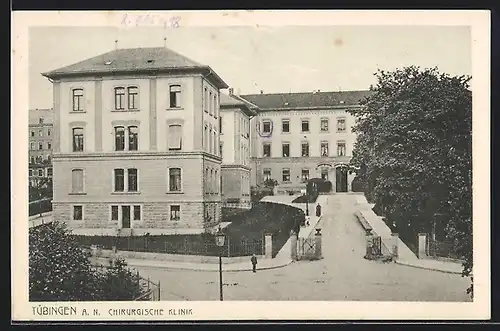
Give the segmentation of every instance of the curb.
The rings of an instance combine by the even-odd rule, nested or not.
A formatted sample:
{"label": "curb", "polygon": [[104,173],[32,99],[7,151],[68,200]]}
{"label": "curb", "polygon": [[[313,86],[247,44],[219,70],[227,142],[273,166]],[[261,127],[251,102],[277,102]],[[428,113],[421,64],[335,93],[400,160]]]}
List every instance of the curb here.
{"label": "curb", "polygon": [[434,268],[411,264],[406,262],[394,261],[395,263],[400,265],[407,266],[420,269],[434,271],[450,274],[456,274],[461,275],[462,273],[463,272],[459,272],[447,270],[438,269]]}
{"label": "curb", "polygon": [[[160,268],[164,269],[177,270],[191,271],[214,272],[219,272],[219,269],[208,269],[200,267],[191,267],[181,266],[163,265],[145,264],[137,265],[133,263],[130,263],[127,261],[128,266],[137,268],[142,267]],[[257,267],[257,271],[260,270],[268,270],[280,268],[290,265],[294,261],[286,261],[288,262],[275,265],[264,267]],[[252,268],[237,269],[233,268],[234,269],[228,268],[224,268],[223,264],[223,272],[235,272],[252,271]]]}

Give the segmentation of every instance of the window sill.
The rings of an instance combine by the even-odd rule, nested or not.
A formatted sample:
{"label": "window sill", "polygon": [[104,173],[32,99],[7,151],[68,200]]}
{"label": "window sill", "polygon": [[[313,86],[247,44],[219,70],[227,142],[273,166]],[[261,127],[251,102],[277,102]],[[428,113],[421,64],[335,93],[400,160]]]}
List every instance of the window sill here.
{"label": "window sill", "polygon": [[73,111],[75,110],[71,111],[68,113],[73,114],[87,113],[88,112],[83,110],[77,111]]}
{"label": "window sill", "polygon": [[165,109],[168,111],[173,111],[180,110],[184,110],[184,108],[180,107],[169,107]]}
{"label": "window sill", "polygon": [[111,110],[111,112],[115,112],[119,113],[126,112],[140,112],[140,109],[115,109]]}
{"label": "window sill", "polygon": [[337,133],[346,133],[346,130],[340,131],[337,130]]}
{"label": "window sill", "polygon": [[180,191],[170,191],[166,192],[166,194],[184,194],[184,192]]}
{"label": "window sill", "polygon": [[111,192],[112,195],[139,195],[142,193],[140,192],[135,192],[137,191],[131,192],[127,192],[128,191],[124,192]]}
{"label": "window sill", "polygon": [[320,129],[320,133],[331,133],[327,130],[325,131],[321,130]]}
{"label": "window sill", "polygon": [[83,196],[88,194],[85,192],[70,192],[69,195],[73,195],[76,196],[80,195]]}
{"label": "window sill", "polygon": [[309,134],[312,132],[308,131],[301,131],[301,134]]}
{"label": "window sill", "polygon": [[285,134],[290,134],[289,130],[288,132],[281,131],[283,132],[280,133]]}

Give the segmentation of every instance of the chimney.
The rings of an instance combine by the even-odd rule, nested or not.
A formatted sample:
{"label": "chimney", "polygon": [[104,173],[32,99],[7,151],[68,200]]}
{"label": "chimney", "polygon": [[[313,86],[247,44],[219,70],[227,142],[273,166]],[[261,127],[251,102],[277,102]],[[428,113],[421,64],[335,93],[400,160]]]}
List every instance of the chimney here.
{"label": "chimney", "polygon": [[229,88],[229,94],[231,97],[234,93],[234,89],[233,88]]}
{"label": "chimney", "polygon": [[264,91],[262,90],[260,90],[260,94],[263,94]]}
{"label": "chimney", "polygon": [[115,40],[115,50],[119,49],[118,48],[118,40]]}

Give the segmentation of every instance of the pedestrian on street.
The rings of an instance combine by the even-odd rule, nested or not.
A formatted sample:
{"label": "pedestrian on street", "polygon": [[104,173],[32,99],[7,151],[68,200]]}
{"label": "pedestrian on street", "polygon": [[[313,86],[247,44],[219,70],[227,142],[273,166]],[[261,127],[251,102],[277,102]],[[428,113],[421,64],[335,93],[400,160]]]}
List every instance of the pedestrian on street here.
{"label": "pedestrian on street", "polygon": [[257,258],[255,254],[253,254],[251,258],[252,268],[253,273],[256,273]]}

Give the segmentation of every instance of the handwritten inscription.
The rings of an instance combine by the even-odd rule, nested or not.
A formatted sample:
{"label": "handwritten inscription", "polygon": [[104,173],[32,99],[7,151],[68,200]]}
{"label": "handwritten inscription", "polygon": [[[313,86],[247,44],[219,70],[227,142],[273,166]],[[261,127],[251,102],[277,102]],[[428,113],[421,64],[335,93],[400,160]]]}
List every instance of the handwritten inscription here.
{"label": "handwritten inscription", "polygon": [[152,14],[127,14],[129,13],[123,15],[121,22],[121,25],[128,26],[161,26],[173,28],[177,28],[180,26],[181,18],[180,16],[175,16]]}

